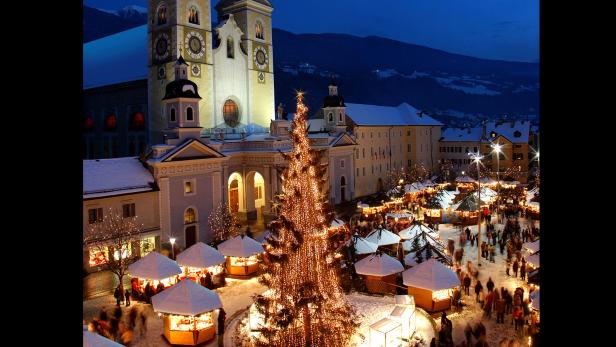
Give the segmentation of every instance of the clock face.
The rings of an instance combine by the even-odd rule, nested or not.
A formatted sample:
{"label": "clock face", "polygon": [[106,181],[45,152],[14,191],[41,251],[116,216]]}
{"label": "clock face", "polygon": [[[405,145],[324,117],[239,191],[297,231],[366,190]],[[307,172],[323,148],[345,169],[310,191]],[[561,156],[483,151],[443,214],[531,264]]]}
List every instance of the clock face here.
{"label": "clock face", "polygon": [[191,71],[193,76],[197,76],[196,77],[200,76],[200,68],[199,64],[192,64]]}
{"label": "clock face", "polygon": [[169,57],[169,44],[170,40],[168,35],[164,33],[162,33],[157,36],[154,43],[154,53],[155,59],[159,60],[163,60]]}
{"label": "clock face", "polygon": [[205,42],[203,37],[199,32],[191,31],[186,34],[184,42],[185,48],[189,56],[194,59],[200,59],[204,57],[205,51]]}
{"label": "clock face", "polygon": [[159,66],[158,73],[158,78],[160,79],[164,79],[166,75],[166,72],[164,67],[162,65],[160,68]]}
{"label": "clock face", "polygon": [[260,46],[257,46],[254,50],[254,63],[256,67],[262,70],[263,70],[267,68],[268,62],[268,58],[267,53],[264,47]]}

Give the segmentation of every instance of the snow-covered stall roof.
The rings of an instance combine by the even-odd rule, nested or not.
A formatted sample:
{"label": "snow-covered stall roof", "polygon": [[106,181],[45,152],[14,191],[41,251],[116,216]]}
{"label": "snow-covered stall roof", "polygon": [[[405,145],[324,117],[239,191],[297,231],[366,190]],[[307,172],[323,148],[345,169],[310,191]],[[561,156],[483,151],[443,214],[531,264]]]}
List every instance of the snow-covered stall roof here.
{"label": "snow-covered stall roof", "polygon": [[403,243],[404,252],[409,251],[409,253],[405,256],[404,261],[407,266],[414,266],[418,264],[418,255],[420,255],[423,260],[431,258],[435,259],[439,261],[444,264],[451,266],[453,264],[451,256],[445,253],[443,246],[437,243],[429,242],[424,242],[416,252],[411,252],[412,244],[408,240]]}
{"label": "snow-covered stall roof", "polygon": [[147,25],[143,25],[89,42],[83,45],[83,88],[85,89],[126,82],[147,79],[147,62],[148,56],[147,41]]}
{"label": "snow-covered stall roof", "polygon": [[401,239],[405,240],[409,240],[414,238],[423,233],[431,234],[430,235],[435,238],[438,237],[438,233],[424,224],[418,221],[414,221],[409,227],[402,230],[398,233]]}
{"label": "snow-covered stall roof", "polygon": [[461,285],[456,273],[441,263],[434,259],[430,259],[402,272],[404,285],[425,289],[433,291],[450,288]]}
{"label": "snow-covered stall roof", "polygon": [[161,280],[180,274],[182,271],[178,264],[173,260],[157,252],[151,252],[134,263],[129,265],[128,272],[131,276],[141,278],[153,280]]}
{"label": "snow-covered stall roof", "polygon": [[463,175],[455,177],[457,178],[454,180],[459,183],[475,183],[476,181],[476,180],[472,178],[467,175]]}
{"label": "snow-covered stall roof", "polygon": [[355,253],[359,255],[364,254],[368,254],[376,252],[378,245],[363,238],[355,236],[346,243],[350,246],[352,241],[354,244],[355,249]]}
{"label": "snow-covered stall roof", "polygon": [[490,177],[484,177],[480,179],[481,184],[492,185],[496,185],[498,182],[492,178]]}
{"label": "snow-covered stall roof", "polygon": [[392,106],[384,106],[364,104],[346,103],[346,114],[358,125],[372,125],[376,126],[387,125],[408,125],[431,126],[442,126],[442,123],[423,113],[407,103],[402,103],[396,107]]}
{"label": "snow-covered stall roof", "polygon": [[344,221],[343,221],[339,219],[335,218],[334,221],[333,219],[330,225],[330,228],[339,228],[344,226],[345,225]]}
{"label": "snow-covered stall roof", "polygon": [[534,253],[540,250],[540,240],[537,240],[533,242],[527,242],[522,244],[522,247],[531,252],[532,253]]}
{"label": "snow-covered stall roof", "polygon": [[526,263],[531,265],[536,268],[540,267],[540,255],[537,253],[534,254],[525,258],[526,259]]}
{"label": "snow-covered stall roof", "polygon": [[83,347],[122,347],[125,346],[100,335],[89,331],[83,331]]}
{"label": "snow-covered stall roof", "polygon": [[88,160],[83,160],[83,199],[91,198],[111,196],[130,193],[134,193],[150,191],[154,190],[154,179],[152,175],[142,164],[137,157],[124,157],[120,158]]}
{"label": "snow-covered stall roof", "polygon": [[532,292],[529,296],[531,300],[531,308],[538,311],[540,310],[540,289],[537,289]]}
{"label": "snow-covered stall roof", "polygon": [[387,213],[386,216],[387,217],[403,219],[405,218],[409,219],[413,217],[413,215],[409,213],[403,212],[399,212],[401,213]]}
{"label": "snow-covered stall roof", "polygon": [[199,268],[205,268],[220,264],[225,263],[226,259],[219,251],[212,247],[201,242],[198,242],[180,253],[176,258],[178,265]]}
{"label": "snow-covered stall roof", "polygon": [[394,233],[386,229],[376,229],[370,233],[365,239],[380,246],[395,244],[399,243],[400,237]]}
{"label": "snow-covered stall roof", "polygon": [[264,250],[261,244],[253,239],[244,235],[239,235],[231,239],[225,241],[217,246],[218,250],[225,256],[242,257],[248,257],[264,252]]}
{"label": "snow-covered stall roof", "polygon": [[151,297],[154,312],[158,312],[175,314],[189,316],[194,316],[217,309],[223,306],[218,294],[187,278],[175,285]]}
{"label": "snow-covered stall roof", "polygon": [[379,254],[374,254],[367,257],[355,263],[355,269],[358,274],[366,275],[379,276],[385,276],[404,271],[404,267],[399,261],[392,257],[386,254],[383,253]]}
{"label": "snow-covered stall roof", "polygon": [[477,211],[478,209],[477,203],[481,206],[487,204],[482,200],[478,200],[477,196],[472,194],[463,199],[460,203],[455,209],[457,211]]}
{"label": "snow-covered stall roof", "polygon": [[418,193],[422,191],[423,191],[424,187],[420,184],[422,183],[415,182],[411,184],[407,184],[404,186],[405,192],[406,193]]}
{"label": "snow-covered stall roof", "polygon": [[433,187],[438,185],[434,183],[429,179],[427,179],[421,182],[421,184],[425,187]]}

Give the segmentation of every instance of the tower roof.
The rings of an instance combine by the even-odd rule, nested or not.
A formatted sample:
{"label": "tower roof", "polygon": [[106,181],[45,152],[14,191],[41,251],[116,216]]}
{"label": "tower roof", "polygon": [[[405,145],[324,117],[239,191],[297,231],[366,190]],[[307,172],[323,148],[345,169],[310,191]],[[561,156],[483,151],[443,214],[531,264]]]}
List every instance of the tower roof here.
{"label": "tower roof", "polygon": [[182,79],[170,82],[166,87],[166,91],[163,100],[178,98],[186,98],[201,99],[198,93],[198,89],[196,84],[189,80]]}
{"label": "tower roof", "polygon": [[338,95],[326,95],[324,99],[324,106],[322,107],[345,107],[344,99],[342,96]]}
{"label": "tower roof", "polygon": [[184,65],[188,66],[187,62],[186,62],[182,56],[181,54],[180,56],[176,62],[175,65]]}

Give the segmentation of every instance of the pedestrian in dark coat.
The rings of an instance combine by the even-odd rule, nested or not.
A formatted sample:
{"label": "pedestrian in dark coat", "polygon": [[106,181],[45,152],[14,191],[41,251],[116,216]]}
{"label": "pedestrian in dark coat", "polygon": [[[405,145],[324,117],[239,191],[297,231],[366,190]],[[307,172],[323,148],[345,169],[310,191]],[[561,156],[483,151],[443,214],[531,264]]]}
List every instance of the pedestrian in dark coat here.
{"label": "pedestrian in dark coat", "polygon": [[130,306],[130,300],[131,294],[128,289],[126,289],[124,294],[125,296],[126,305],[127,307]]}
{"label": "pedestrian in dark coat", "polygon": [[526,274],[526,266],[525,262],[522,262],[522,264],[520,268],[520,278],[523,280],[525,280]]}
{"label": "pedestrian in dark coat", "polygon": [[490,276],[486,284],[486,286],[488,290],[488,292],[492,292],[492,291],[494,287],[494,283],[491,278]]}
{"label": "pedestrian in dark coat", "polygon": [[479,301],[479,294],[483,289],[483,287],[480,281],[478,280],[475,286],[476,299],[478,303]]}
{"label": "pedestrian in dark coat", "polygon": [[504,319],[506,304],[504,298],[500,298],[496,301],[495,305],[495,309],[497,317],[497,323],[504,323]]}
{"label": "pedestrian in dark coat", "polygon": [[162,292],[165,288],[163,284],[161,283],[163,282],[159,282],[159,283],[156,288],[156,293],[158,293]]}
{"label": "pedestrian in dark coat", "polygon": [[518,273],[519,264],[516,258],[513,263],[513,267],[514,277],[517,277]]}
{"label": "pedestrian in dark coat", "polygon": [[116,298],[117,306],[120,306],[120,299],[124,297],[123,296],[120,292],[120,285],[118,285],[115,290],[114,293],[114,298]]}
{"label": "pedestrian in dark coat", "polygon": [[464,277],[463,282],[465,293],[467,296],[470,295],[469,291],[471,283],[471,279],[467,272]]}
{"label": "pedestrian in dark coat", "polygon": [[471,346],[472,341],[471,339],[472,333],[473,331],[471,326],[470,323],[467,322],[467,324],[464,330],[464,333],[466,338],[466,342],[468,346]]}
{"label": "pedestrian in dark coat", "polygon": [[224,344],[223,338],[225,329],[226,313],[223,308],[221,308],[218,314],[217,326],[218,344],[219,346],[223,346]]}

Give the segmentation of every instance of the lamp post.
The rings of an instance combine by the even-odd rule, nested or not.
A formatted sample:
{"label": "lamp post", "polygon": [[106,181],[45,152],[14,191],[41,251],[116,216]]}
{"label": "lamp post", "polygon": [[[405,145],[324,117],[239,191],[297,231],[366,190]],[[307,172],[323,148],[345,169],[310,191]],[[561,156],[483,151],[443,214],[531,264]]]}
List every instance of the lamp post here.
{"label": "lamp post", "polygon": [[480,161],[482,157],[479,152],[475,153],[470,153],[471,157],[477,165],[478,179],[477,178],[478,186],[478,199],[477,203],[478,207],[478,236],[477,240],[478,254],[478,267],[482,266],[481,265],[481,249],[480,245],[481,239],[481,222],[480,189],[481,189],[480,182]]}
{"label": "lamp post", "polygon": [[499,175],[500,171],[499,162],[501,150],[501,145],[497,143],[492,145],[493,150],[497,153],[497,186],[498,184],[497,193],[497,220],[500,224],[500,182]]}
{"label": "lamp post", "polygon": [[174,253],[174,244],[176,240],[173,236],[172,238],[171,236],[170,241],[172,248],[171,246],[172,250],[171,248],[172,254],[172,259],[175,260]]}

